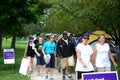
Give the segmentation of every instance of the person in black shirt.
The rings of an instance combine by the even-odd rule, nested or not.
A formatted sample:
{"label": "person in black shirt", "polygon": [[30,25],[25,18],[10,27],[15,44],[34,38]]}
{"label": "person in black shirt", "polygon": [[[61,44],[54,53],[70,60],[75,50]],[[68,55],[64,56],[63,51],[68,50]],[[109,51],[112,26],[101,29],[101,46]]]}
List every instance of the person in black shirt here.
{"label": "person in black shirt", "polygon": [[33,42],[33,37],[30,37],[28,42],[26,46],[25,53],[24,57],[28,57],[30,59],[29,68],[28,66],[29,73],[32,73],[33,71],[33,64],[35,53],[33,48],[33,44],[32,40]]}
{"label": "person in black shirt", "polygon": [[36,43],[35,47],[37,51],[40,55],[41,56],[37,56],[36,54],[37,64],[37,68],[38,72],[37,75],[40,76],[42,75],[42,70],[43,66],[45,63],[43,56],[42,49],[43,42],[43,38],[41,37],[40,36],[39,41],[40,42]]}
{"label": "person in black shirt", "polygon": [[75,64],[74,59],[75,51],[74,44],[70,38],[68,38],[67,32],[63,32],[63,37],[58,41],[57,46],[57,54],[60,56],[61,60],[62,64],[61,62],[61,66],[63,73],[63,80],[65,80],[66,67],[69,73],[68,78],[71,80],[73,80],[71,73],[72,73],[72,68],[74,65]]}
{"label": "person in black shirt", "polygon": [[36,38],[33,42],[35,45],[39,42],[40,34],[38,34],[40,33],[36,34]]}

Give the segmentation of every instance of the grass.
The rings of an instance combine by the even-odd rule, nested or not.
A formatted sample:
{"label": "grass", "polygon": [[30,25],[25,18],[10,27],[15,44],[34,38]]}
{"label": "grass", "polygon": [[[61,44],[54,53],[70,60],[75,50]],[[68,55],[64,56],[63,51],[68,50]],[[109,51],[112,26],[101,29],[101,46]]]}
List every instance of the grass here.
{"label": "grass", "polygon": [[[24,76],[19,73],[20,63],[21,65],[21,60],[24,54],[25,44],[26,43],[25,40],[19,40],[16,42],[15,55],[15,64],[4,64],[3,55],[0,55],[0,80],[29,80],[29,77],[28,76]],[[8,39],[7,43],[4,39],[2,43],[3,45],[3,49],[8,49],[9,48],[11,43],[11,39]]]}

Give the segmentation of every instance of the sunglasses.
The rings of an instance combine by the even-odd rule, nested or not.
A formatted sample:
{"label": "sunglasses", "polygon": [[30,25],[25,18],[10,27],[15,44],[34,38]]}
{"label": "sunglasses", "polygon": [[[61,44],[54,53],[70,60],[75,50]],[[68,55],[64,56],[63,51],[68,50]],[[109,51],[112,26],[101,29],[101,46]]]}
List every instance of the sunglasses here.
{"label": "sunglasses", "polygon": [[88,38],[84,37],[86,38],[82,38],[85,39],[90,39]]}
{"label": "sunglasses", "polygon": [[54,39],[54,37],[49,37],[52,38]]}

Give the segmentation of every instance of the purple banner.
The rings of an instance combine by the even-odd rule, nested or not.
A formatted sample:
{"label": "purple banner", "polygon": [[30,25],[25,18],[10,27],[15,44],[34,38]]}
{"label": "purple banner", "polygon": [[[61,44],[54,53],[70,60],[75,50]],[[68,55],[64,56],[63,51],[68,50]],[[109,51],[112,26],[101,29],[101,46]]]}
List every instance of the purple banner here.
{"label": "purple banner", "polygon": [[8,52],[4,52],[4,59],[14,59],[14,52],[10,52],[12,51]]}
{"label": "purple banner", "polygon": [[107,72],[93,73],[88,73],[82,74],[82,80],[118,80],[118,76],[116,71],[112,72]]}

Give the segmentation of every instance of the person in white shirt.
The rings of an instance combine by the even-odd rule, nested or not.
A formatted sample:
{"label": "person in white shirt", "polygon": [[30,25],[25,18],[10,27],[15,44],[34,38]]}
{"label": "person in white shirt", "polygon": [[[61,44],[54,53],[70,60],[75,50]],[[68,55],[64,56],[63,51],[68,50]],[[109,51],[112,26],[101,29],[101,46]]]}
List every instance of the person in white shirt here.
{"label": "person in white shirt", "polygon": [[94,68],[91,62],[91,58],[93,51],[91,46],[87,44],[87,42],[89,38],[90,37],[86,34],[83,34],[82,37],[82,41],[80,44],[79,42],[77,46],[76,46],[77,60],[75,69],[77,78],[76,80],[82,80],[82,73],[87,73],[94,72]]}
{"label": "person in white shirt", "polygon": [[98,38],[99,43],[96,44],[94,48],[92,59],[92,64],[93,62],[94,67],[96,67],[96,69],[98,72],[102,72],[111,71],[111,65],[110,58],[113,63],[114,67],[117,67],[117,65],[113,58],[112,54],[110,50],[110,47],[108,43],[105,43],[105,36],[102,34],[100,34]]}

